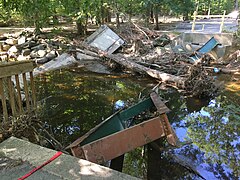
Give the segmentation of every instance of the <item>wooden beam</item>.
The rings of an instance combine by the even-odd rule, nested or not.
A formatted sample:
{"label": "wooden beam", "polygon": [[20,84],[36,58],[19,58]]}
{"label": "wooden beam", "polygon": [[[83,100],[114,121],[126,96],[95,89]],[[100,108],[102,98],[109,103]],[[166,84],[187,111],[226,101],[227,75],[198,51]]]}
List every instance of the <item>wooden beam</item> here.
{"label": "wooden beam", "polygon": [[34,68],[34,62],[30,61],[18,61],[16,62],[9,62],[5,64],[1,63],[0,66],[1,71],[0,72],[0,78],[11,76],[18,74],[29,72],[33,70]]}
{"label": "wooden beam", "polygon": [[142,146],[162,137],[165,136],[164,127],[163,129],[162,120],[160,117],[157,117],[144,122],[114,134],[105,137],[98,140],[92,142],[81,147],[87,160],[88,160],[95,163],[101,164],[109,160],[113,159],[117,157],[138,147]]}

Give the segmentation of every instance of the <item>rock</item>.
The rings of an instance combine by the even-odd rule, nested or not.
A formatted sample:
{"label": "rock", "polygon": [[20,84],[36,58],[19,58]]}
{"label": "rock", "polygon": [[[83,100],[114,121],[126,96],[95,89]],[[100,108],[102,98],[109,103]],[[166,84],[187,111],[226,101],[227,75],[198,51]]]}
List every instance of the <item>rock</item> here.
{"label": "rock", "polygon": [[27,56],[31,54],[31,50],[29,49],[23,49],[22,51],[22,55],[25,56]]}
{"label": "rock", "polygon": [[40,44],[31,48],[33,50],[43,50],[47,47],[46,46],[45,44]]}
{"label": "rock", "polygon": [[39,64],[43,64],[48,62],[49,61],[50,61],[47,57],[44,57],[36,59],[36,63]]}
{"label": "rock", "polygon": [[0,38],[1,42],[3,39],[4,41],[8,38],[5,36],[1,35]]}
{"label": "rock", "polygon": [[0,58],[1,61],[7,61],[9,59],[8,56],[9,55],[1,55]]}
{"label": "rock", "polygon": [[47,53],[47,51],[45,50],[39,50],[37,51],[38,57],[44,57]]}
{"label": "rock", "polygon": [[11,45],[16,45],[17,43],[17,39],[9,38],[11,39],[7,39],[5,42],[6,44]]}
{"label": "rock", "polygon": [[2,50],[4,51],[8,51],[11,47],[11,46],[7,44],[3,44],[5,45],[2,45]]}
{"label": "rock", "polygon": [[26,38],[27,37],[23,36],[19,38],[18,41],[18,45],[20,45],[26,43]]}
{"label": "rock", "polygon": [[17,61],[29,60],[29,56],[18,55],[20,56],[17,57]]}
{"label": "rock", "polygon": [[163,47],[171,42],[170,37],[165,34],[163,34],[163,35],[155,39],[154,38],[153,45],[154,47],[158,46]]}
{"label": "rock", "polygon": [[8,51],[9,54],[13,54],[18,52],[18,50],[16,46],[12,46]]}
{"label": "rock", "polygon": [[32,50],[34,51],[31,51],[30,56],[32,58],[38,58],[38,54],[36,50]]}
{"label": "rock", "polygon": [[54,50],[50,51],[50,52],[46,54],[46,58],[48,58],[50,60],[55,59],[53,58],[57,57],[57,54],[55,50]]}
{"label": "rock", "polygon": [[31,48],[37,45],[38,44],[34,41],[32,40],[28,43],[28,47]]}
{"label": "rock", "polygon": [[45,56],[47,52],[45,51],[47,50],[33,50],[30,54],[31,58],[40,58]]}

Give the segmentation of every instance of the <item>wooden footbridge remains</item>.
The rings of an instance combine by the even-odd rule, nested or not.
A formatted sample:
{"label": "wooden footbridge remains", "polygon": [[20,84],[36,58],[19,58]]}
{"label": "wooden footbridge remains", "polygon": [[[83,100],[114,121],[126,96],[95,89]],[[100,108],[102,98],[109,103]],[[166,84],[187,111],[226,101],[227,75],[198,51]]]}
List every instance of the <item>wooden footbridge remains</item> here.
{"label": "wooden footbridge remains", "polygon": [[[15,61],[13,62],[0,62],[0,95],[2,110],[3,118],[2,122],[7,123],[10,116],[15,117],[19,116],[24,114],[33,112],[36,108],[36,94],[33,77],[34,62],[30,61]],[[28,77],[30,77],[30,82],[27,81]]]}

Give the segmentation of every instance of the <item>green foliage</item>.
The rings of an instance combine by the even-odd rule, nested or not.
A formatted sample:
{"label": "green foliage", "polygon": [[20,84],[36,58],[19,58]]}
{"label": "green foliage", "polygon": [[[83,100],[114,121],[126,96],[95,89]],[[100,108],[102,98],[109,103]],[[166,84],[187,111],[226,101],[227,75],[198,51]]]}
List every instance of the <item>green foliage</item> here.
{"label": "green foliage", "polygon": [[2,2],[4,9],[5,9],[9,12],[18,13],[23,17],[23,22],[27,25],[34,25],[36,29],[36,32],[39,32],[41,28],[45,25],[49,23],[48,19],[49,17],[52,13],[54,8],[53,3],[52,5],[53,0],[17,0],[13,1],[11,0],[7,1],[5,0],[3,4]]}
{"label": "green foliage", "polygon": [[149,13],[155,11],[155,14],[164,15],[183,15],[186,20],[193,12],[195,8],[193,8],[198,6],[199,14],[206,14],[210,6],[211,9],[211,14],[218,13],[222,13],[224,9],[228,13],[233,10],[236,5],[236,0],[227,0],[215,1],[207,0],[209,1],[197,0],[174,0],[170,1],[166,0],[131,0],[127,1],[123,0],[96,0],[92,1],[86,0],[0,0],[0,20],[7,21],[11,16],[16,14],[20,14],[22,18],[25,25],[34,25],[37,31],[38,31],[43,27],[49,24],[49,18],[52,17],[55,21],[57,15],[64,15],[72,18],[76,21],[78,29],[86,29],[89,18],[95,19],[96,23],[100,24],[111,21],[111,16],[116,15],[124,14],[125,17],[128,16],[130,21],[133,15],[140,15],[148,20],[152,13]]}
{"label": "green foliage", "polygon": [[125,173],[139,178],[146,179],[147,175],[146,171],[147,163],[147,159],[145,155],[144,156],[144,151],[145,151],[144,147],[140,147],[130,152],[125,154],[124,161],[123,172]]}
{"label": "green foliage", "polygon": [[234,10],[235,2],[235,0],[221,0],[215,1],[211,0],[205,1],[207,0],[198,0],[196,4],[196,8],[198,5],[198,10],[199,14],[206,14],[208,13],[208,9],[210,8],[211,14],[222,14],[225,9],[227,13],[229,13]]}

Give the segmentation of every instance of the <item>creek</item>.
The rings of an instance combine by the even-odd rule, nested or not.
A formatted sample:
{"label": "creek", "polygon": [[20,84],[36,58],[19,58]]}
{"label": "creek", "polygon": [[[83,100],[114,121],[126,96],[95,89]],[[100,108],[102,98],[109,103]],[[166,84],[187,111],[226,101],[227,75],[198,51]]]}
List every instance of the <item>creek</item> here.
{"label": "creek", "polygon": [[[166,104],[171,110],[168,117],[180,140],[191,140],[193,144],[190,144],[155,155],[156,162],[151,164],[147,168],[147,155],[143,153],[146,148],[139,148],[125,155],[123,172],[144,179],[201,179],[200,177],[184,168],[174,161],[169,154],[182,159],[193,167],[206,179],[237,179],[240,174],[239,166],[240,154],[239,148],[240,94],[240,83],[237,81],[232,81],[232,77],[224,75],[215,78],[225,81],[224,89],[217,97],[210,99],[201,99],[184,96],[173,88],[159,90],[159,95],[168,102]],[[117,100],[121,100],[127,103],[136,102],[140,96],[146,96],[157,83],[154,79],[138,77],[132,77],[128,75],[102,75],[86,72],[81,69],[71,69],[67,70],[60,70],[45,74],[36,78],[37,97],[40,102],[38,115],[45,124],[54,134],[56,139],[64,145],[68,145],[112,114],[114,105]]]}

